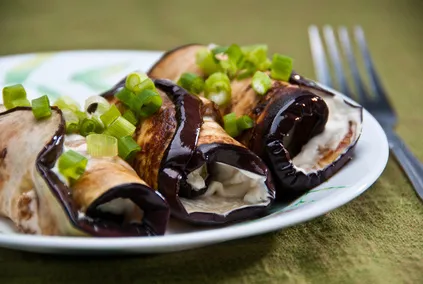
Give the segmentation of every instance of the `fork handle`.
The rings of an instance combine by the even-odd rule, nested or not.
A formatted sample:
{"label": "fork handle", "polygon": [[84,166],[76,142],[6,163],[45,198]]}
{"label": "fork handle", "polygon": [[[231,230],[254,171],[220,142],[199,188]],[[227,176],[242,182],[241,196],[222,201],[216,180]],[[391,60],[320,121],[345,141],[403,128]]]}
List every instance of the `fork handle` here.
{"label": "fork handle", "polygon": [[390,130],[386,132],[389,144],[391,150],[402,167],[404,171],[408,177],[420,199],[423,200],[423,165],[414,155],[409,149],[398,135],[394,131]]}

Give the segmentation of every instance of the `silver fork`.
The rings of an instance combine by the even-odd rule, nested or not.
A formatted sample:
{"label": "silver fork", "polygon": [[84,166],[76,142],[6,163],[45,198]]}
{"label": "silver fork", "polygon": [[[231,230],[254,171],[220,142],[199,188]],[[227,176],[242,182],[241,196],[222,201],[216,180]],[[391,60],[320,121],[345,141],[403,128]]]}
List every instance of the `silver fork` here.
{"label": "silver fork", "polygon": [[[368,74],[370,83],[370,92],[367,91],[359,73],[350,40],[347,28],[341,26],[338,30],[339,41],[341,44],[343,52],[347,59],[356,88],[359,103],[375,117],[384,130],[387,136],[391,150],[407,175],[420,199],[423,200],[423,165],[413,154],[401,139],[394,131],[397,121],[397,117],[390,103],[378,77],[367,46],[362,28],[358,26],[354,28],[354,37],[363,57],[365,68]],[[310,26],[308,30],[312,56],[314,63],[316,76],[318,81],[332,88],[334,88],[326,58],[323,45],[317,26]],[[333,65],[335,72],[335,76],[341,92],[350,97],[352,93],[347,83],[346,76],[343,70],[341,58],[333,28],[330,26],[324,26],[323,31],[324,38],[328,49],[328,53]]]}

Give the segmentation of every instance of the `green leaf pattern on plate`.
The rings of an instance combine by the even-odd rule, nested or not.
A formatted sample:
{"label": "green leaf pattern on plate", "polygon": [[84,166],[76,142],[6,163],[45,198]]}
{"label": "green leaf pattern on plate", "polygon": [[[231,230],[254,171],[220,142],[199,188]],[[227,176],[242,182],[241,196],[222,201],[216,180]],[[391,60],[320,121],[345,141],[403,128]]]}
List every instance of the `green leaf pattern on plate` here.
{"label": "green leaf pattern on plate", "polygon": [[62,95],[57,91],[52,88],[52,87],[44,85],[37,85],[36,87],[37,91],[41,94],[45,94],[46,95],[51,99],[56,99],[60,97]]}
{"label": "green leaf pattern on plate", "polygon": [[24,82],[34,70],[38,68],[50,58],[53,56],[53,53],[40,53],[33,56],[33,57],[15,66],[7,72],[4,79],[5,85],[8,85],[20,83],[24,83]]}
{"label": "green leaf pattern on plate", "polygon": [[82,83],[94,90],[99,91],[103,91],[111,87],[108,77],[120,72],[126,68],[130,64],[126,62],[122,63],[109,66],[98,67],[93,69],[86,70],[73,74],[70,79],[76,82]]}
{"label": "green leaf pattern on plate", "polygon": [[[21,83],[25,86],[31,87],[40,93],[48,95],[51,99],[55,99],[63,95],[57,88],[47,83],[35,83],[28,79],[30,75],[54,57],[55,53],[39,53],[31,56],[30,58],[20,62],[11,68],[4,74],[3,87],[9,85]],[[82,70],[70,75],[67,80],[66,84],[79,84],[81,83],[95,92],[102,91],[111,87],[114,82],[109,78],[112,76],[121,73],[128,67],[129,63],[127,62],[122,62],[111,65],[95,67],[90,69]]]}

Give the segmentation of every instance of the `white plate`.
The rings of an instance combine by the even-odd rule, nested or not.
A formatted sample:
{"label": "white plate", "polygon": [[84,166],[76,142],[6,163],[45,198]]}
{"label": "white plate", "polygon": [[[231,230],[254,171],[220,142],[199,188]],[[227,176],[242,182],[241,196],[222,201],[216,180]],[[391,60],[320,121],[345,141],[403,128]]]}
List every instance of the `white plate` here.
{"label": "white plate", "polygon": [[[166,236],[129,238],[99,238],[38,236],[18,234],[7,220],[0,218],[0,246],[21,250],[49,253],[82,253],[87,254],[110,253],[160,253],[183,250],[274,231],[306,221],[326,213],[352,200],[372,185],[381,174],[387,162],[389,151],[385,134],[379,124],[368,112],[364,111],[363,133],[356,147],[354,159],[332,178],[291,203],[283,206],[275,207],[272,214],[263,218],[226,227],[206,229],[190,227],[172,220]],[[72,51],[67,52],[19,55],[0,57],[0,86],[18,83],[24,84],[30,98],[48,93],[53,99],[59,95],[70,95],[82,102],[88,96],[99,93],[110,87],[128,73],[135,70],[147,70],[160,56],[162,52],[126,51]]]}

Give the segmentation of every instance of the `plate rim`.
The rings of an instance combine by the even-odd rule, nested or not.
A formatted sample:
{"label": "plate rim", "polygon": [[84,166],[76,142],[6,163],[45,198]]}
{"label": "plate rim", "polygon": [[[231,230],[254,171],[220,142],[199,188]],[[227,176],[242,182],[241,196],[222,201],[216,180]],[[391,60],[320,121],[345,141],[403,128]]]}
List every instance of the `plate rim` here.
{"label": "plate rim", "polygon": [[[299,210],[293,210],[272,218],[262,220],[258,219],[223,227],[202,231],[150,237],[130,237],[120,238],[53,236],[0,233],[0,247],[7,247],[22,250],[27,250],[36,248],[42,249],[69,250],[100,251],[118,251],[124,249],[133,249],[138,252],[143,249],[148,249],[159,247],[155,252],[166,252],[168,248],[183,247],[195,247],[263,234],[289,227],[308,221],[334,210],[348,203],[360,195],[374,184],[383,172],[389,159],[389,146],[385,132],[377,121],[367,110],[363,108],[363,121],[369,120],[363,124],[363,129],[368,124],[374,124],[381,139],[378,146],[381,152],[385,153],[378,165],[378,169],[371,172],[373,174],[364,176],[361,184],[352,190],[337,194],[337,198],[328,203],[323,199],[304,206]],[[45,51],[41,52],[4,55],[0,56],[0,60],[7,58],[48,53],[61,54],[84,53],[88,52],[97,53],[101,52],[126,53],[137,53],[147,55],[156,55],[163,54],[163,51],[153,50],[138,50],[90,49],[80,50]],[[340,95],[345,99],[358,105],[358,103],[339,92],[331,88],[323,86],[334,93]],[[326,202],[325,207],[320,204]]]}

